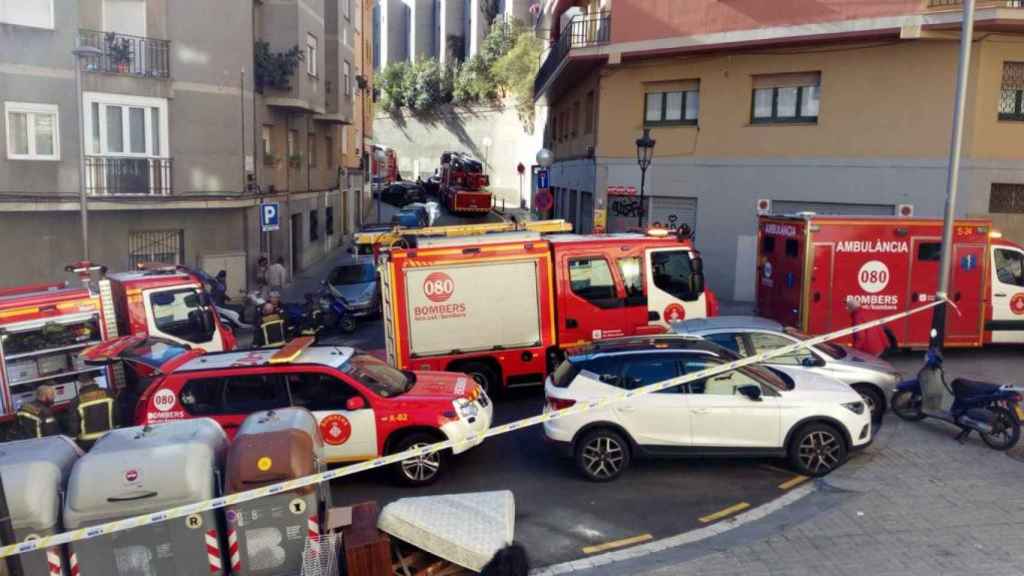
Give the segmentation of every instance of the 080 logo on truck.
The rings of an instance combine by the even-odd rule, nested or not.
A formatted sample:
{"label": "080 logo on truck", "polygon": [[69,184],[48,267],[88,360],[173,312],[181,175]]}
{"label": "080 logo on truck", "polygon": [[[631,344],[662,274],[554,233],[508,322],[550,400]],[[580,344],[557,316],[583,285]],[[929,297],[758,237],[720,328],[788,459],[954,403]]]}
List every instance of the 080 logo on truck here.
{"label": "080 logo on truck", "polygon": [[454,282],[451,277],[442,272],[433,272],[426,277],[423,284],[423,290],[426,297],[433,302],[443,302],[449,299],[453,295],[455,287]]}

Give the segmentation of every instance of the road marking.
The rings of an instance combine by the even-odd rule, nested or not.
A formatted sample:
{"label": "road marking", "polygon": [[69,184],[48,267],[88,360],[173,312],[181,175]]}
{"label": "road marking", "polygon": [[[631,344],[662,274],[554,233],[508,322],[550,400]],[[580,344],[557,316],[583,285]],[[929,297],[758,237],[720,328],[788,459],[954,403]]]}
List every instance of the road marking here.
{"label": "road marking", "polygon": [[792,473],[792,470],[788,470],[778,467],[766,464],[762,464],[758,467],[764,470],[783,474],[787,475]]}
{"label": "road marking", "polygon": [[600,544],[582,548],[582,552],[586,554],[592,554],[629,546],[652,540],[653,536],[649,533]]}
{"label": "road marking", "polygon": [[810,479],[809,477],[801,475],[797,475],[792,478],[778,485],[778,488],[782,490],[788,490]]}
{"label": "road marking", "polygon": [[746,502],[739,503],[716,512],[699,518],[700,523],[708,523],[716,521],[742,511],[750,507],[750,504]]}

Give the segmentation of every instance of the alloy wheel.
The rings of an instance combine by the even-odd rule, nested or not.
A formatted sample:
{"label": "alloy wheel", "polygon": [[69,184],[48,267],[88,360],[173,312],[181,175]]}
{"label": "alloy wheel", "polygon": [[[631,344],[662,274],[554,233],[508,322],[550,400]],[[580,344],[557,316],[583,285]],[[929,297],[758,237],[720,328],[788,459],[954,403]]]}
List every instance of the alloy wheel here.
{"label": "alloy wheel", "polygon": [[799,460],[805,469],[816,474],[829,471],[841,464],[841,449],[840,440],[833,434],[824,430],[815,430],[802,437],[799,446]]}
{"label": "alloy wheel", "polygon": [[613,438],[606,436],[598,436],[583,447],[582,457],[584,466],[591,475],[598,479],[606,479],[617,475],[622,468],[625,458],[623,447]]}
{"label": "alloy wheel", "polygon": [[[429,454],[406,459],[401,462],[401,468],[403,473],[409,480],[420,483],[428,480],[437,474],[440,467],[440,460],[441,456],[439,452],[434,452]],[[415,449],[424,447],[429,445],[426,443],[416,443],[408,448]]]}

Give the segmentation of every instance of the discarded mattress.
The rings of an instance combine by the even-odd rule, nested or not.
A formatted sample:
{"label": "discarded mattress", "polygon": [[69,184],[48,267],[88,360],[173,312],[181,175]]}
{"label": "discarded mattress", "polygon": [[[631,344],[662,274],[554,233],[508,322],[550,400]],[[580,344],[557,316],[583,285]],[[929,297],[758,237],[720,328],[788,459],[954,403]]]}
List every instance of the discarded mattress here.
{"label": "discarded mattress", "polygon": [[385,506],[379,515],[378,529],[434,555],[474,571],[479,571],[490,561],[497,551],[512,543],[514,531],[515,503],[511,490],[404,498]]}

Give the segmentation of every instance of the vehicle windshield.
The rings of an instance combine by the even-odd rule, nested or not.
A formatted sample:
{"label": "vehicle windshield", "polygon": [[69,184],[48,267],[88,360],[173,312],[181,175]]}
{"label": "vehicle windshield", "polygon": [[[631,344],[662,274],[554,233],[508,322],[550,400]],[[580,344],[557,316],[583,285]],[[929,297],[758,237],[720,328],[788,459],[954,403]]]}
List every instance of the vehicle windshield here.
{"label": "vehicle windshield", "polygon": [[[815,349],[829,356],[834,359],[841,359],[846,356],[846,352],[843,347],[827,342],[814,345]],[[783,331],[787,334],[802,341],[810,338],[810,336],[792,327],[788,327]]]}
{"label": "vehicle windshield", "polygon": [[344,285],[365,283],[374,281],[376,272],[372,264],[366,262],[336,267],[330,275],[329,283],[333,285]]}
{"label": "vehicle windshield", "polygon": [[206,343],[213,337],[215,329],[211,311],[203,308],[198,290],[192,287],[151,293],[149,297],[152,315],[156,330],[160,333],[179,338],[191,343]]}
{"label": "vehicle windshield", "polygon": [[411,373],[399,371],[379,359],[366,353],[358,352],[340,369],[345,373],[355,378],[378,395],[386,398],[398,396],[408,391],[414,383],[414,379]]}

